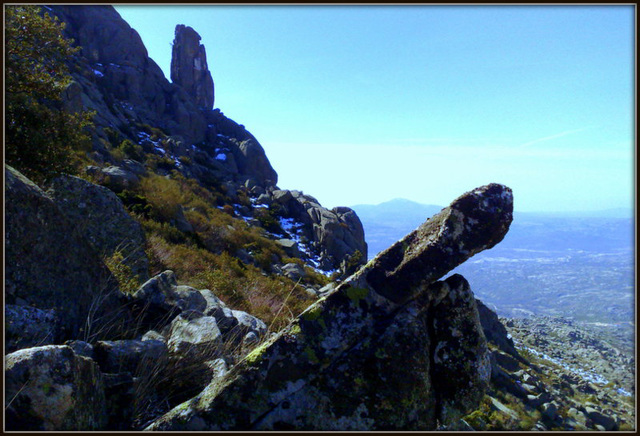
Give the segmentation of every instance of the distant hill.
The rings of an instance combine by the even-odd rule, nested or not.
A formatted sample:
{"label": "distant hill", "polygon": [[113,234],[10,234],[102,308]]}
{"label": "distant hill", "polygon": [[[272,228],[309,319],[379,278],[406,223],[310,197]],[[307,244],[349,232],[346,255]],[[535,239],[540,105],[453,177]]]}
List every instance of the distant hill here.
{"label": "distant hill", "polygon": [[414,229],[427,219],[440,211],[443,206],[421,204],[409,200],[397,198],[377,205],[360,205],[352,206],[365,227],[365,234],[370,259]]}
{"label": "distant hill", "polygon": [[[463,274],[469,281],[475,294],[503,316],[525,316],[533,314],[573,317],[582,321],[613,323],[633,321],[634,271],[634,227],[633,212],[622,209],[600,211],[553,213],[515,212],[512,225],[504,240],[492,249],[478,254],[452,272]],[[353,207],[363,224],[371,258],[414,229],[430,217],[441,210],[440,206],[419,204],[408,200],[395,199],[378,205],[357,205]]]}

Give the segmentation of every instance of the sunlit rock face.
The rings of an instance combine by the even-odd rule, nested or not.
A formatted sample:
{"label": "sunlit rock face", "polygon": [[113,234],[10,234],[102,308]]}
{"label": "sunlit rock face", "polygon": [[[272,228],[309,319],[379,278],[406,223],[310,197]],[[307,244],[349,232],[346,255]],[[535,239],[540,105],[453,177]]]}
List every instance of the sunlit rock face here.
{"label": "sunlit rock face", "polygon": [[295,429],[316,430],[431,430],[455,421],[479,405],[491,372],[488,350],[472,292],[463,276],[455,275],[443,281],[438,279],[474,254],[497,244],[505,235],[512,220],[513,200],[511,189],[492,183],[465,194],[373,260],[304,312],[291,324],[270,341],[255,350],[222,380],[208,386],[201,394],[177,407],[147,428],[153,430],[273,430]]}
{"label": "sunlit rock face", "polygon": [[208,68],[206,57],[205,47],[199,43],[201,38],[199,34],[190,27],[183,25],[177,25],[175,31],[175,38],[173,42],[171,69],[171,78],[172,82],[181,86],[195,101],[199,108],[209,110],[213,108],[214,100],[214,84]]}

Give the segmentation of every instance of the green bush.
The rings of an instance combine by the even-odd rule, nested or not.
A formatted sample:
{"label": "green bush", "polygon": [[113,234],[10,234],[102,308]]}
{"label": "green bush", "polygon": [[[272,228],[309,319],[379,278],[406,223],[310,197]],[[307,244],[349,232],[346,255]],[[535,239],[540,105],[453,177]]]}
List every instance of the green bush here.
{"label": "green bush", "polygon": [[139,280],[132,271],[132,269],[127,265],[123,263],[124,258],[122,252],[116,251],[110,256],[104,258],[103,261],[117,280],[120,289],[123,293],[132,294],[141,286]]}
{"label": "green bush", "polygon": [[275,234],[284,234],[283,230],[279,223],[279,220],[272,213],[269,209],[263,208],[255,208],[253,213],[254,217],[260,222],[263,228]]}
{"label": "green bush", "polygon": [[141,216],[145,218],[149,218],[152,207],[144,196],[138,194],[128,190],[125,190],[121,192],[116,194],[120,199],[125,207],[132,213]]}
{"label": "green bush", "polygon": [[94,114],[89,112],[70,113],[65,110],[62,98],[63,94],[72,81],[67,64],[81,48],[72,48],[72,41],[62,36],[65,25],[46,13],[40,15],[41,7],[33,5],[11,5],[5,7],[5,85],[4,89],[5,115],[5,161],[39,184],[60,173],[78,174],[82,165],[86,163],[85,153],[91,150],[91,142],[88,134],[93,126],[91,121]]}
{"label": "green bush", "polygon": [[126,156],[132,159],[139,161],[144,161],[144,153],[142,148],[139,144],[134,144],[131,140],[127,139],[121,142],[118,148]]}

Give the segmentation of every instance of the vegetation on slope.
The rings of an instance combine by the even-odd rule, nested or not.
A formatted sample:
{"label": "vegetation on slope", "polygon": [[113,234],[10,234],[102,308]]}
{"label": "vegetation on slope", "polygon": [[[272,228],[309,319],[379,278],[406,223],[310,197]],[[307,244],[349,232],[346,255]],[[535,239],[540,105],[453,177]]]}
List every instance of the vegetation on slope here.
{"label": "vegetation on slope", "polygon": [[90,144],[86,129],[90,124],[91,114],[85,112],[71,113],[62,109],[61,96],[71,82],[71,77],[65,63],[77,53],[78,49],[71,46],[72,42],[61,35],[64,24],[46,14],[39,15],[40,7],[31,5],[5,7],[5,160],[32,180],[40,182],[59,172],[76,173],[80,158],[79,151],[88,151]]}

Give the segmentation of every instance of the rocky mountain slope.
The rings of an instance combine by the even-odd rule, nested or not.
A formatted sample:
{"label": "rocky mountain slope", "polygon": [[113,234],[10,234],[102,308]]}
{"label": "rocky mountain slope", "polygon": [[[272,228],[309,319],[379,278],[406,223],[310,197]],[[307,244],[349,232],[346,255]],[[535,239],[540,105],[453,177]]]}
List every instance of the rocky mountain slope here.
{"label": "rocky mountain slope", "polygon": [[[67,24],[65,32],[81,49],[78,57],[67,60],[73,80],[64,92],[65,111],[95,110],[91,133],[92,149],[86,156],[79,177],[62,174],[39,185],[5,164],[5,417],[7,430],[415,430],[458,429],[507,422],[498,416],[486,423],[485,406],[503,401],[500,411],[516,410],[530,417],[530,427],[552,425],[538,410],[555,407],[549,397],[528,405],[521,393],[511,402],[512,386],[538,367],[518,352],[496,314],[475,299],[468,282],[460,275],[444,276],[476,253],[492,248],[506,236],[512,220],[513,198],[510,188],[492,183],[464,194],[367,263],[367,246],[361,221],[353,210],[342,206],[328,211],[312,195],[277,188],[277,175],[258,140],[243,127],[214,108],[214,87],[204,48],[196,31],[177,24],[173,47],[171,84],[149,57],[137,33],[109,6],[52,6],[43,8]],[[585,427],[621,428],[635,423],[627,416],[607,418],[610,411],[585,409]],[[541,378],[539,390],[549,390]]]}

